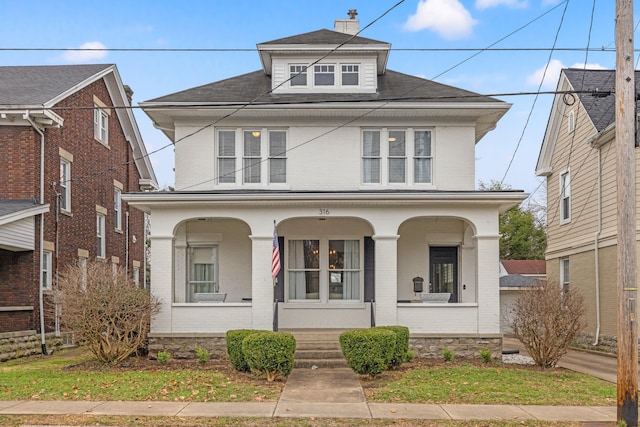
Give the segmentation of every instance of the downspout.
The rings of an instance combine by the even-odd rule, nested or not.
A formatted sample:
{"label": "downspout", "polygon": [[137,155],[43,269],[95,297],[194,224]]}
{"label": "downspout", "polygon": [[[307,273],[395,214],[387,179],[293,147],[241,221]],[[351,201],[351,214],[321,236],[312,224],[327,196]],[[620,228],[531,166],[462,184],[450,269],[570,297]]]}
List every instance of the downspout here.
{"label": "downspout", "polygon": [[594,346],[598,345],[601,326],[600,288],[599,269],[599,238],[602,226],[601,185],[601,150],[599,146],[597,148],[597,185],[598,189],[597,202],[597,229],[594,236],[595,276],[595,284],[596,316],[596,326],[595,339],[593,344]]}
{"label": "downspout", "polygon": [[[27,110],[24,117],[30,124],[33,128],[40,136],[40,205],[44,204],[44,139],[45,141],[44,133],[31,118],[29,110]],[[43,355],[48,355],[46,348],[44,321],[44,310],[42,272],[39,269],[39,309],[40,321],[41,343],[41,350]],[[43,245],[44,239],[44,212],[40,216],[40,240],[39,244],[40,250],[40,259],[38,264],[41,269],[41,265],[44,253]]]}
{"label": "downspout", "polygon": [[[125,274],[128,278],[129,255],[129,211],[125,211],[125,218],[126,222],[125,227],[125,236],[126,240],[125,245]],[[121,205],[122,207],[122,202]]]}

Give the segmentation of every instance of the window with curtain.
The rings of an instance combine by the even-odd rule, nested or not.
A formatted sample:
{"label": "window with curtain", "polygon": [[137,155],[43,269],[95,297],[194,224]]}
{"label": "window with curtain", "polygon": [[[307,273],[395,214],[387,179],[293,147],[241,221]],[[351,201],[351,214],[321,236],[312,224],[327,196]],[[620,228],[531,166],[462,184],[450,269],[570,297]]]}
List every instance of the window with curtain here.
{"label": "window with curtain", "polygon": [[329,289],[329,300],[360,300],[360,276],[361,272],[360,255],[360,240],[329,240],[328,249]]}
{"label": "window with curtain", "polygon": [[288,266],[289,300],[320,300],[320,244],[319,240],[290,240],[288,243]]}
{"label": "window with curtain", "polygon": [[189,250],[188,290],[189,294],[189,301],[194,301],[193,295],[197,293],[216,293],[219,291],[217,281],[217,276],[218,250],[217,246],[203,246],[201,247],[190,247]]}
{"label": "window with curtain", "polygon": [[252,131],[245,131],[244,134],[243,175],[244,179],[244,183],[260,183],[261,173],[261,132],[256,130]]}
{"label": "window with curtain", "polygon": [[406,138],[405,140],[406,131],[390,130],[388,138],[389,146],[389,153],[388,157],[389,167],[389,183],[406,183]]}
{"label": "window with curtain", "polygon": [[414,131],[414,183],[432,183],[432,162],[431,131]]}
{"label": "window with curtain", "polygon": [[380,131],[368,130],[363,132],[363,183],[380,183],[380,165],[381,161],[380,144]]}
{"label": "window with curtain", "polygon": [[269,131],[269,179],[270,183],[286,183],[286,131]]}
{"label": "window with curtain", "polygon": [[235,183],[236,177],[236,159],[235,136],[235,131],[231,130],[220,130],[218,134],[218,183]]}

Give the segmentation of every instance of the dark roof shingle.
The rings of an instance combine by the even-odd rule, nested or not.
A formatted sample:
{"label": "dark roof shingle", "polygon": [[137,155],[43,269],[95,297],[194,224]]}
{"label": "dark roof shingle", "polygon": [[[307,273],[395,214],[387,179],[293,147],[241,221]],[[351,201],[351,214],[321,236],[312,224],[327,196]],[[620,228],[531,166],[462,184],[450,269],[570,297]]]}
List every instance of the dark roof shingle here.
{"label": "dark roof shingle", "polygon": [[283,45],[290,44],[294,45],[303,44],[325,44],[329,45],[334,44],[338,45],[347,42],[346,44],[355,44],[359,45],[374,44],[388,44],[388,43],[362,37],[358,36],[354,37],[349,34],[333,31],[326,29],[319,30],[292,36],[282,38],[258,44],[260,45]]}

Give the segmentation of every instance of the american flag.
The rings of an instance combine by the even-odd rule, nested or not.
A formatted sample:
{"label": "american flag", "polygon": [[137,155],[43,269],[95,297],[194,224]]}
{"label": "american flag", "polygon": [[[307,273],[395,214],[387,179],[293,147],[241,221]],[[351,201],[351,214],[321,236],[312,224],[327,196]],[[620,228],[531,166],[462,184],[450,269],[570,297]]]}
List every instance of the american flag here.
{"label": "american flag", "polygon": [[273,243],[272,254],[272,265],[271,269],[272,273],[272,278],[275,280],[281,268],[280,258],[280,254],[278,240],[277,229],[274,223]]}

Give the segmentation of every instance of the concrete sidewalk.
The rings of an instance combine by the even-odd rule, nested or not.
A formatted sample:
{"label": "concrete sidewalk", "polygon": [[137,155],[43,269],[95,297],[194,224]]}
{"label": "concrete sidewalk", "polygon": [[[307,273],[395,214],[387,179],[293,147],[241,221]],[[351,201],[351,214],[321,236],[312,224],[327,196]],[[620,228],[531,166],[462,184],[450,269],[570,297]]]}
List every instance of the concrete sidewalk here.
{"label": "concrete sidewalk", "polygon": [[190,402],[60,401],[0,401],[0,415],[46,414],[51,415],[117,415],[203,417],[304,417],[327,418],[393,419],[468,420],[535,420],[584,422],[588,423],[615,422],[617,408],[613,406],[603,407],[584,407],[517,405],[475,405],[383,403],[367,402],[357,375],[349,369],[322,369],[294,369],[289,377],[278,402],[240,402],[234,403]]}

